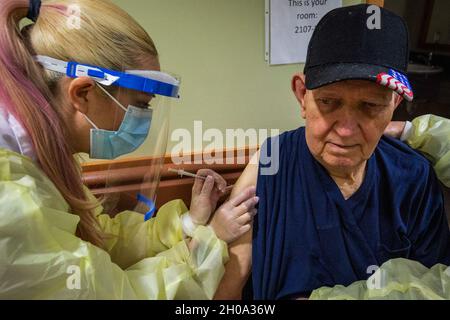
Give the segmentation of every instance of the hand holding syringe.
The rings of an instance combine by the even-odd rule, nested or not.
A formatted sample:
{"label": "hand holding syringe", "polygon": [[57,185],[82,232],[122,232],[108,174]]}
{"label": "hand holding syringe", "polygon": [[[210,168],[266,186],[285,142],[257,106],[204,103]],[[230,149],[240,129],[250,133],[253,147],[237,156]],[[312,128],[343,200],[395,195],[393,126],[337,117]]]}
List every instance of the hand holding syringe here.
{"label": "hand holding syringe", "polygon": [[209,220],[211,215],[216,209],[219,200],[227,194],[227,183],[222,176],[210,169],[201,169],[195,174],[188,172],[184,170],[168,169],[169,172],[173,172],[179,174],[181,177],[186,176],[195,178],[194,184],[192,190],[192,195],[190,207],[190,213],[193,221],[198,225],[205,225]]}
{"label": "hand holding syringe", "polygon": [[195,174],[182,170],[172,169],[168,169],[169,172],[174,172],[181,176],[186,176],[195,178],[192,194],[190,209],[188,213],[195,225],[204,225],[209,224],[219,238],[227,243],[231,243],[236,240],[251,229],[251,224],[256,213],[256,206],[260,199],[256,195],[256,188],[253,186],[245,188],[232,198],[229,199],[216,210],[219,199],[225,196],[234,186],[227,186],[225,179],[211,169],[201,169]]}

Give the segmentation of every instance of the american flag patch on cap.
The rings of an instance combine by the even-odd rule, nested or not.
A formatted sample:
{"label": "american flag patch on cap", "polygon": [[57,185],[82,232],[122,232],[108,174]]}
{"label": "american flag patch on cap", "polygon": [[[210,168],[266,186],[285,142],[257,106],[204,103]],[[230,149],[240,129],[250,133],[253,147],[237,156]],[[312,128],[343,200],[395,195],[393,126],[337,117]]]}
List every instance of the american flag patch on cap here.
{"label": "american flag patch on cap", "polygon": [[389,73],[382,73],[378,74],[377,79],[377,83],[384,86],[389,88],[395,91],[400,95],[404,97],[408,101],[412,101],[414,97],[412,88],[407,77],[401,73],[391,69],[390,68]]}

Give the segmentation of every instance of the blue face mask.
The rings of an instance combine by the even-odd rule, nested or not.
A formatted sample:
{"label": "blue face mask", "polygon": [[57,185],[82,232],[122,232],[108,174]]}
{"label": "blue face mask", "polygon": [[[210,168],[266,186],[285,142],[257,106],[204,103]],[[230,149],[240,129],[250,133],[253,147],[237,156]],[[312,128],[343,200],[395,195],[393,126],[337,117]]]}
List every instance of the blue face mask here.
{"label": "blue face mask", "polygon": [[91,129],[90,136],[90,157],[93,159],[114,159],[120,156],[131,153],[140,147],[147,138],[150,128],[152,116],[152,109],[144,109],[132,106],[131,105],[126,109],[113,97],[103,88],[99,86],[102,90],[116,102],[122,109],[126,111],[124,118],[118,130],[116,131],[111,131],[99,129],[87,116],[85,116],[86,120],[96,129]]}

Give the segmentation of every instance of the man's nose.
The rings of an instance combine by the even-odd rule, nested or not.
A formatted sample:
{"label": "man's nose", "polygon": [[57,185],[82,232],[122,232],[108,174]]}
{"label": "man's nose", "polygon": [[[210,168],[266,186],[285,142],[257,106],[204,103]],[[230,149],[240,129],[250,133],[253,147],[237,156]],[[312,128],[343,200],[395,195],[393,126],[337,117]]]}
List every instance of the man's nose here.
{"label": "man's nose", "polygon": [[339,117],[336,122],[334,128],[337,134],[341,137],[349,137],[353,136],[359,132],[360,130],[359,124],[357,118],[357,116],[351,111],[344,111]]}

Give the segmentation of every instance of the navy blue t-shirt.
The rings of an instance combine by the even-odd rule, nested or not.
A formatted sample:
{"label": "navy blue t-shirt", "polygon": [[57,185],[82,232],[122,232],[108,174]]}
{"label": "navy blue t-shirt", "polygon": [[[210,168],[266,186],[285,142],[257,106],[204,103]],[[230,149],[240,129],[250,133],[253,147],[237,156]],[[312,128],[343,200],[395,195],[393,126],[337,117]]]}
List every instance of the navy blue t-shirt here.
{"label": "navy blue t-shirt", "polygon": [[349,285],[355,281],[367,279],[376,267],[391,259],[400,257],[418,261],[428,267],[439,263],[450,264],[450,233],[443,203],[442,189],[429,162],[422,156],[402,142],[386,137],[382,138],[373,155],[368,161],[365,178],[360,188],[346,201],[339,188],[321,164],[315,160],[307,147],[304,127],[268,140],[261,150],[261,157],[270,152],[271,142],[277,139],[280,147],[278,172],[273,175],[264,175],[261,171],[264,167],[273,164],[260,163],[257,187],[257,194],[260,198],[257,215],[254,224],[252,281],[255,299],[281,299],[307,295],[321,286]]}

